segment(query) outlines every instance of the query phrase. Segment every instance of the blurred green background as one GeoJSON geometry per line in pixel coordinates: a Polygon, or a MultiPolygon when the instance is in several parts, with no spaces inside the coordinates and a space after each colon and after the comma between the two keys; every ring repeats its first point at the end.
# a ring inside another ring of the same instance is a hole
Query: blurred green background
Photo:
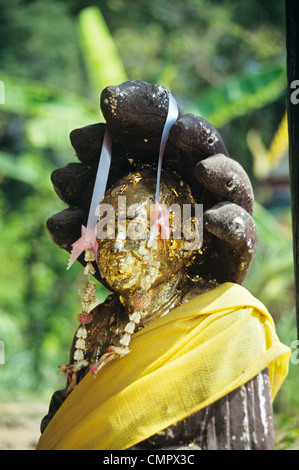
{"type": "MultiPolygon", "coordinates": [[[[4,83],[5,101],[0,107],[0,230],[1,236],[0,339],[5,345],[5,364],[0,365],[0,401],[48,400],[53,391],[64,386],[64,378],[57,374],[58,365],[67,361],[70,344],[77,324],[76,315],[80,299],[77,291],[82,285],[82,268],[74,265],[70,271],[66,271],[68,255],[53,244],[45,226],[46,218],[66,207],[55,194],[50,182],[51,171],[76,159],[68,137],[72,129],[102,120],[99,105],[100,92],[107,85],[120,83],[128,79],[137,79],[161,84],[170,89],[184,112],[192,112],[206,118],[219,129],[231,157],[239,161],[251,177],[256,197],[255,218],[259,233],[259,249],[252,269],[245,286],[268,307],[276,322],[278,334],[284,343],[293,348],[296,337],[292,243],[288,165],[288,143],[286,117],[286,66],[284,1],[276,0],[269,2],[241,2],[234,0],[150,0],[117,0],[87,1],[1,0],[0,59],[0,80],[4,83]]],[[[297,368],[298,356],[295,348],[289,375],[275,401],[276,449],[299,449],[298,380],[297,368]]],[[[106,291],[98,287],[98,301],[105,299],[106,291]]]]}

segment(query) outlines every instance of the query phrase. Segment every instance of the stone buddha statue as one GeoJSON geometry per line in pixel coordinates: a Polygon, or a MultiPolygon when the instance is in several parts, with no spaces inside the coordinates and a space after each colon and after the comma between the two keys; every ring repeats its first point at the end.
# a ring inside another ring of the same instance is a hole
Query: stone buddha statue
{"type": "MultiPolygon", "coordinates": [[[[238,162],[231,159],[217,130],[202,118],[179,111],[178,119],[170,130],[165,152],[159,190],[160,198],[159,215],[155,198],[157,178],[157,155],[168,106],[168,93],[163,87],[132,80],[117,87],[109,87],[102,92],[101,107],[107,124],[97,124],[74,130],[71,134],[71,142],[81,163],[72,163],[52,173],[52,181],[57,194],[70,207],[48,219],[47,226],[54,243],[70,253],[72,244],[80,235],[80,227],[86,223],[97,165],[106,125],[112,137],[112,159],[106,194],[100,204],[97,232],[97,256],[87,258],[82,255],[77,259],[84,265],[92,266],[90,273],[94,278],[90,285],[92,290],[97,281],[103,284],[111,293],[104,302],[93,309],[83,329],[78,328],[70,352],[70,362],[61,369],[69,375],[66,389],[54,393],[48,414],[42,422],[42,433],[46,430],[57,411],[75,393],[78,386],[91,371],[96,377],[115,361],[123,361],[131,352],[131,341],[142,331],[198,298],[212,292],[227,283],[242,286],[253,262],[257,244],[257,231],[252,216],[254,195],[248,176],[238,162]],[[168,235],[156,229],[164,227],[168,235]]],[[[256,448],[270,449],[273,445],[273,427],[268,367],[264,368],[242,385],[208,406],[197,411],[129,447],[133,449],[182,449],[192,445],[193,449],[256,448]],[[240,406],[241,401],[253,431],[240,438],[244,419],[240,406]],[[263,411],[258,411],[259,403],[263,403],[263,411]]]]}

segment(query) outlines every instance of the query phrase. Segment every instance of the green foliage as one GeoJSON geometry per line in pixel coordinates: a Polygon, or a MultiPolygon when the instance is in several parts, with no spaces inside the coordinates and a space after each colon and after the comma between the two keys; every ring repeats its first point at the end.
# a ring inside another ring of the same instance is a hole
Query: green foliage
{"type": "Polygon", "coordinates": [[[291,349],[292,353],[291,360],[289,366],[289,373],[279,393],[275,399],[274,404],[275,421],[274,421],[276,433],[275,438],[275,448],[279,450],[299,450],[299,429],[298,408],[299,404],[298,393],[298,363],[299,359],[298,352],[297,330],[296,325],[295,314],[294,310],[282,312],[281,318],[277,325],[277,331],[281,341],[288,345],[291,349]]]}
{"type": "MultiPolygon", "coordinates": [[[[5,83],[5,104],[0,106],[0,175],[1,187],[0,220],[1,245],[0,338],[5,344],[6,364],[0,366],[0,394],[4,398],[20,395],[49,393],[64,386],[64,379],[56,375],[56,366],[68,360],[67,354],[76,325],[76,314],[80,300],[76,294],[82,283],[82,269],[75,265],[66,273],[67,255],[54,245],[45,228],[47,218],[65,207],[58,199],[51,187],[50,176],[52,170],[72,160],[74,153],[69,144],[68,134],[71,130],[100,120],[99,95],[103,86],[120,83],[128,78],[160,83],[171,89],[184,112],[200,113],[220,129],[230,153],[253,175],[251,157],[246,141],[248,130],[258,127],[262,129],[264,142],[270,142],[285,111],[285,85],[284,9],[281,0],[266,3],[206,0],[167,1],[103,0],[86,9],[86,1],[1,0],[0,58],[1,64],[0,79],[5,83]]],[[[295,337],[294,313],[292,241],[290,224],[281,220],[257,203],[254,215],[259,231],[259,249],[245,286],[266,304],[277,322],[283,340],[288,346],[295,337]]],[[[276,411],[289,416],[296,407],[298,381],[294,365],[276,404],[276,411]]],[[[285,439],[293,439],[299,424],[288,422],[285,439]]],[[[99,301],[105,297],[106,290],[98,288],[99,301]]]]}
{"type": "Polygon", "coordinates": [[[79,16],[80,36],[82,45],[83,55],[91,80],[95,90],[101,90],[110,85],[117,85],[128,80],[123,64],[120,58],[113,39],[103,18],[99,9],[94,7],[83,9],[79,16]]]}
{"type": "MultiPolygon", "coordinates": [[[[1,305],[1,340],[5,343],[6,362],[1,371],[1,392],[6,396],[4,385],[11,395],[18,392],[39,391],[44,387],[47,381],[45,366],[45,358],[50,356],[58,360],[60,350],[48,349],[46,356],[43,352],[43,344],[52,330],[51,326],[60,318],[61,330],[58,337],[65,348],[71,337],[70,331],[66,336],[66,321],[75,304],[63,290],[71,288],[71,282],[63,282],[63,260],[51,242],[45,230],[45,219],[48,210],[54,209],[56,204],[49,190],[45,191],[33,190],[29,196],[19,202],[18,210],[8,212],[6,207],[2,204],[0,221],[2,237],[1,252],[1,260],[8,260],[0,267],[1,285],[0,301],[1,305]]],[[[73,273],[70,278],[75,281],[73,273]]],[[[60,352],[60,362],[62,357],[60,352]]]]}
{"type": "MultiPolygon", "coordinates": [[[[20,159],[23,166],[17,164],[15,168],[16,174],[23,168],[27,168],[23,182],[32,186],[31,195],[19,201],[17,210],[9,211],[2,201],[0,209],[0,227],[2,238],[0,249],[0,258],[6,262],[0,264],[1,289],[0,293],[1,315],[1,338],[5,346],[5,365],[1,366],[0,392],[2,397],[11,398],[20,394],[48,392],[53,386],[64,387],[64,378],[57,377],[57,366],[68,361],[68,352],[76,326],[76,313],[81,300],[76,294],[83,281],[80,267],[74,265],[74,269],[65,276],[68,255],[63,253],[54,245],[45,229],[45,219],[61,208],[46,178],[50,173],[50,167],[46,168],[37,176],[41,170],[37,156],[31,155],[27,162],[24,154],[20,159]]],[[[8,174],[12,182],[16,179],[12,171],[8,174]]],[[[4,168],[0,159],[0,175],[4,168]]],[[[19,174],[17,180],[22,180],[19,174]]]]}
{"type": "Polygon", "coordinates": [[[77,25],[69,11],[68,2],[56,1],[46,2],[42,0],[27,1],[21,0],[1,0],[0,56],[0,64],[7,74],[21,78],[28,78],[47,82],[78,93],[83,90],[86,83],[86,74],[81,59],[77,31],[77,25]]]}
{"type": "Polygon", "coordinates": [[[195,101],[193,105],[188,111],[203,116],[217,127],[221,127],[234,119],[247,114],[258,107],[261,108],[277,100],[281,96],[285,89],[286,81],[286,76],[285,65],[274,67],[266,67],[259,72],[236,75],[227,79],[225,83],[220,86],[214,87],[201,95],[195,101]]]}
{"type": "Polygon", "coordinates": [[[253,216],[257,226],[259,240],[257,252],[253,265],[245,284],[249,291],[250,291],[266,305],[272,314],[278,321],[281,312],[292,308],[294,304],[293,290],[294,284],[293,254],[291,226],[284,222],[280,221],[269,211],[256,202],[253,216]]]}
{"type": "Polygon", "coordinates": [[[27,142],[37,149],[50,148],[57,152],[66,150],[69,146],[68,135],[72,129],[98,121],[98,110],[92,101],[83,96],[74,93],[66,89],[51,85],[35,80],[23,79],[10,76],[0,72],[1,79],[5,84],[5,102],[0,109],[26,117],[24,131],[27,142]]]}

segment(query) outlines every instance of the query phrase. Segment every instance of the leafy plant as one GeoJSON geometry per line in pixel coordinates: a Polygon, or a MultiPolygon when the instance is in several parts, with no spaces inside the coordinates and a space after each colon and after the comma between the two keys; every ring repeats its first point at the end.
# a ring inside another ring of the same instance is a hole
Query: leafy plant
{"type": "MultiPolygon", "coordinates": [[[[46,232],[45,222],[50,215],[64,208],[52,189],[50,181],[51,171],[57,166],[69,162],[71,153],[68,136],[71,129],[100,121],[99,96],[102,88],[110,84],[117,84],[130,78],[116,49],[113,38],[106,25],[99,9],[93,7],[82,10],[78,19],[78,32],[82,49],[82,59],[88,71],[89,81],[85,87],[94,89],[91,95],[84,90],[79,94],[43,81],[21,78],[0,71],[0,79],[5,83],[5,104],[0,106],[0,118],[3,125],[8,127],[14,115],[22,117],[22,146],[17,152],[4,145],[0,155],[0,176],[2,184],[2,202],[0,206],[0,228],[2,236],[0,273],[3,285],[0,293],[1,309],[1,322],[0,339],[5,342],[7,363],[1,367],[1,394],[4,389],[35,392],[54,386],[56,382],[56,366],[67,359],[64,352],[68,350],[75,325],[75,314],[79,303],[75,293],[80,284],[81,269],[75,266],[65,275],[67,255],[58,250],[46,232]]],[[[216,86],[212,84],[194,100],[179,94],[178,101],[182,100],[184,111],[200,114],[219,127],[277,100],[283,92],[285,85],[285,69],[280,63],[275,67],[266,66],[253,74],[232,75],[216,86]]],[[[284,300],[282,293],[289,292],[292,285],[291,235],[263,208],[257,204],[255,214],[260,236],[260,246],[252,273],[246,285],[267,304],[284,306],[289,302],[284,300]]],[[[162,85],[175,87],[176,61],[170,56],[159,71],[162,85]]],[[[107,293],[99,289],[100,299],[107,293]]],[[[152,34],[157,34],[157,29],[152,28],[152,34]]],[[[221,17],[219,8],[219,26],[221,17]]]]}
{"type": "Polygon", "coordinates": [[[194,101],[193,105],[188,107],[189,111],[203,116],[217,127],[221,127],[236,118],[244,115],[253,110],[261,108],[268,104],[276,101],[281,95],[286,87],[286,75],[285,64],[272,67],[266,67],[259,71],[254,73],[244,73],[230,77],[221,85],[206,91],[194,101]]]}
{"type": "Polygon", "coordinates": [[[247,142],[253,157],[253,169],[256,179],[261,181],[264,179],[268,178],[272,171],[275,170],[281,161],[286,155],[288,151],[289,140],[288,139],[288,127],[287,114],[286,111],[271,142],[269,149],[267,149],[262,140],[260,132],[253,129],[248,132],[247,137],[247,142]]]}
{"type": "Polygon", "coordinates": [[[95,7],[90,7],[81,11],[79,18],[79,29],[80,39],[84,60],[90,77],[90,81],[97,93],[101,90],[110,85],[117,85],[128,80],[128,78],[122,61],[119,55],[113,39],[109,31],[106,23],[99,9],[95,7]]]}
{"type": "Polygon", "coordinates": [[[292,236],[291,227],[287,228],[287,226],[278,221],[276,217],[256,202],[253,216],[257,225],[259,240],[257,252],[253,265],[245,284],[248,289],[267,306],[270,311],[279,319],[279,312],[292,308],[294,304],[292,292],[294,283],[292,236]]]}

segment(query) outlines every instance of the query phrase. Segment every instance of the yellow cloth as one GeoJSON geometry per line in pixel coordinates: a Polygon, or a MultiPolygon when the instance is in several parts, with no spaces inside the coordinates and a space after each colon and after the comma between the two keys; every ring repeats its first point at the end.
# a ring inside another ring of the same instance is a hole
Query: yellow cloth
{"type": "Polygon", "coordinates": [[[193,413],[209,405],[248,381],[269,366],[272,399],[287,375],[290,351],[277,337],[273,321],[266,308],[244,288],[236,284],[226,283],[212,291],[197,297],[154,322],[134,335],[131,342],[131,353],[104,366],[95,378],[89,372],[63,404],[45,430],[38,443],[37,450],[124,450],[193,413]]]}

